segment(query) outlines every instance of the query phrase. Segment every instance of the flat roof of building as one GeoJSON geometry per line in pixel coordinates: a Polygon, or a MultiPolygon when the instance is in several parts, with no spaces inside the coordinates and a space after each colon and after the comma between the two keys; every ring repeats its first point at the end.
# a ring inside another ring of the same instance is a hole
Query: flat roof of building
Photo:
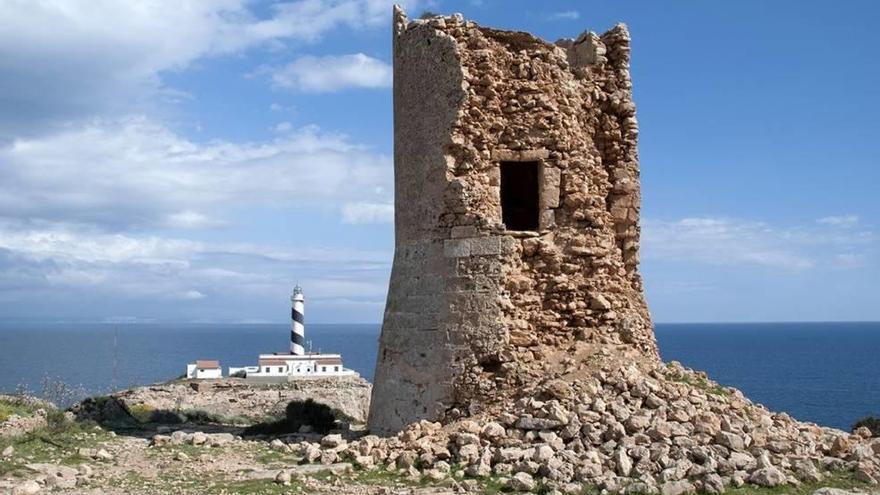
{"type": "Polygon", "coordinates": [[[197,360],[195,364],[197,368],[204,369],[220,369],[220,364],[218,360],[197,360]]]}

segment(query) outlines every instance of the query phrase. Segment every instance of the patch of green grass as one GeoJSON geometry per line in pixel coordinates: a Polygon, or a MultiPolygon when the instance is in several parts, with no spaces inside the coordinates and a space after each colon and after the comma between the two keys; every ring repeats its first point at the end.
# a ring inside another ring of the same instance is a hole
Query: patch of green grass
{"type": "Polygon", "coordinates": [[[719,384],[710,381],[703,377],[686,374],[677,374],[669,373],[666,376],[670,381],[687,384],[711,394],[721,396],[729,396],[730,392],[719,384]]]}
{"type": "Polygon", "coordinates": [[[870,488],[867,484],[856,479],[853,472],[843,471],[838,472],[826,472],[824,481],[816,483],[804,483],[797,487],[792,486],[762,487],[747,484],[739,488],[729,488],[724,494],[737,495],[779,495],[783,494],[794,495],[810,495],[819,488],[824,487],[838,488],[850,491],[856,489],[860,489],[870,488]]]}
{"type": "Polygon", "coordinates": [[[497,476],[487,477],[489,478],[477,479],[481,487],[481,493],[488,494],[496,494],[504,492],[506,489],[504,485],[497,476]]]}
{"type": "Polygon", "coordinates": [[[278,485],[271,480],[250,480],[246,481],[220,482],[213,484],[202,493],[222,495],[268,495],[285,494],[301,490],[302,487],[297,480],[292,480],[289,486],[278,485]]]}
{"type": "Polygon", "coordinates": [[[255,460],[259,463],[267,467],[280,467],[300,463],[302,457],[289,452],[283,452],[271,449],[265,448],[256,453],[255,460]]]}
{"type": "Polygon", "coordinates": [[[32,415],[36,408],[22,401],[18,401],[10,399],[0,399],[0,423],[4,422],[11,416],[15,415],[22,416],[28,416],[32,415]]]}
{"type": "Polygon", "coordinates": [[[396,471],[391,471],[380,468],[369,470],[359,470],[355,472],[354,479],[357,483],[385,486],[412,486],[418,484],[401,473],[396,471]]]}
{"type": "Polygon", "coordinates": [[[159,447],[151,448],[147,450],[147,455],[151,457],[157,457],[163,454],[175,455],[179,452],[183,453],[193,459],[208,451],[210,447],[204,446],[197,446],[189,444],[169,444],[159,447]]]}
{"type": "Polygon", "coordinates": [[[212,483],[219,478],[208,473],[200,473],[196,476],[189,477],[186,473],[170,473],[164,472],[153,478],[147,478],[137,471],[127,471],[106,480],[107,486],[111,486],[117,489],[121,489],[128,493],[164,493],[187,494],[204,493],[204,488],[208,483],[212,483]]]}
{"type": "Polygon", "coordinates": [[[215,424],[230,425],[249,426],[259,421],[256,419],[238,415],[224,415],[203,410],[195,409],[184,409],[176,412],[186,418],[186,421],[199,424],[215,424]]]}
{"type": "Polygon", "coordinates": [[[96,430],[90,423],[79,423],[66,420],[61,412],[49,412],[47,426],[32,431],[22,435],[0,439],[0,451],[11,445],[14,450],[13,458],[0,462],[0,476],[22,476],[28,473],[24,464],[35,462],[48,462],[57,464],[74,465],[89,461],[76,452],[81,448],[96,448],[111,438],[105,430],[96,430]]]}

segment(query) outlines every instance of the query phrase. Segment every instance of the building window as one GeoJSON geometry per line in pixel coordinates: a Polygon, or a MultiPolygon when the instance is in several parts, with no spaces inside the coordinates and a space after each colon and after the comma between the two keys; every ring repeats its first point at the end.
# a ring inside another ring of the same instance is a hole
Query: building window
{"type": "Polygon", "coordinates": [[[279,373],[283,372],[283,367],[279,367],[278,370],[279,373]]]}
{"type": "Polygon", "coordinates": [[[322,366],[322,372],[326,372],[327,369],[326,366],[322,366]]]}
{"type": "Polygon", "coordinates": [[[265,372],[268,373],[270,372],[270,368],[269,367],[265,367],[265,372]]]}
{"type": "Polygon", "coordinates": [[[521,231],[537,231],[539,227],[539,162],[501,162],[500,166],[501,176],[501,194],[502,220],[508,230],[521,231]]]}
{"type": "Polygon", "coordinates": [[[339,366],[335,366],[334,369],[335,372],[338,372],[339,370],[339,366]]]}

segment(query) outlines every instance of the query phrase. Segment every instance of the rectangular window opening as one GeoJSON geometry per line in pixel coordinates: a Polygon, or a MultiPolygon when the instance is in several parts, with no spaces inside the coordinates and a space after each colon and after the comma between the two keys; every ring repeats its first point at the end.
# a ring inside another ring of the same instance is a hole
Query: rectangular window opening
{"type": "Polygon", "coordinates": [[[501,174],[501,194],[502,220],[508,230],[521,231],[539,231],[539,162],[501,162],[500,166],[501,174]]]}

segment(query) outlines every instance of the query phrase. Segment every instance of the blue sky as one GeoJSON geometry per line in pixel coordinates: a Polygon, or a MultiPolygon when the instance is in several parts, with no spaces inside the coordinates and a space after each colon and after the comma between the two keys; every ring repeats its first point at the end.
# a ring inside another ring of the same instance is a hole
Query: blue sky
{"type": "MultiPolygon", "coordinates": [[[[214,1],[124,2],[10,0],[0,3],[0,238],[0,317],[7,319],[118,321],[286,321],[289,291],[298,280],[305,288],[311,322],[380,322],[393,249],[390,2],[371,0],[214,1]]],[[[875,59],[880,46],[873,21],[880,16],[877,2],[702,1],[560,2],[421,0],[405,6],[413,18],[423,11],[458,12],[483,25],[530,31],[550,41],[627,22],[633,36],[633,73],[640,125],[643,204],[642,267],[653,317],[659,322],[718,321],[880,320],[878,230],[880,208],[876,193],[880,66],[875,59]]]]}

